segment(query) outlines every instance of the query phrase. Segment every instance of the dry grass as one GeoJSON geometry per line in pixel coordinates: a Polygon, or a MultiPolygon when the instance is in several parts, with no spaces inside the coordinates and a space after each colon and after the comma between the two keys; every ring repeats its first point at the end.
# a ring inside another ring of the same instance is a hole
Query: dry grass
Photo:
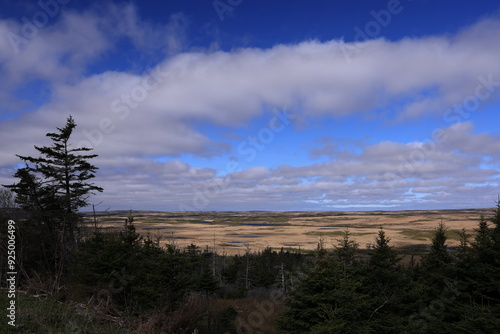
{"type": "MultiPolygon", "coordinates": [[[[465,209],[461,210],[399,211],[341,212],[167,212],[163,213],[143,211],[134,212],[136,229],[141,234],[161,237],[161,244],[174,243],[181,248],[193,243],[203,248],[216,249],[217,253],[236,254],[244,253],[248,245],[253,252],[269,247],[276,249],[284,248],[306,250],[315,248],[320,236],[328,246],[335,244],[344,231],[348,228],[353,239],[363,248],[372,243],[380,228],[383,227],[394,246],[403,248],[415,245],[428,244],[435,228],[442,221],[448,227],[449,247],[458,245],[458,232],[464,227],[469,234],[477,227],[480,214],[491,215],[491,209],[465,209]]],[[[99,213],[98,221],[103,228],[119,229],[123,228],[123,222],[128,215],[127,211],[99,213]]],[[[90,224],[90,213],[86,217],[90,224]]]]}

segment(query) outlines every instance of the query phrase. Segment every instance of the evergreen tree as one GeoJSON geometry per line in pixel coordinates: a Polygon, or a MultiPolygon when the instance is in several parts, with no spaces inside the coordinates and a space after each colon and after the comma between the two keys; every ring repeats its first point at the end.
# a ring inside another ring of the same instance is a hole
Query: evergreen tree
{"type": "Polygon", "coordinates": [[[423,263],[427,270],[432,270],[441,272],[449,268],[449,264],[452,262],[452,258],[448,251],[448,247],[446,243],[447,239],[446,233],[447,229],[444,223],[442,221],[438,226],[434,232],[430,249],[430,253],[425,256],[423,263]]]}
{"type": "Polygon", "coordinates": [[[496,333],[500,327],[500,264],[498,260],[499,252],[496,252],[495,231],[500,213],[497,202],[497,207],[491,220],[495,227],[490,228],[485,217],[481,215],[474,239],[466,250],[457,256],[457,275],[461,288],[457,295],[457,299],[449,307],[451,315],[448,317],[450,333],[496,333]]]}
{"type": "Polygon", "coordinates": [[[401,302],[404,297],[404,290],[408,282],[404,277],[404,273],[399,264],[401,258],[389,243],[391,239],[386,236],[385,231],[381,228],[375,240],[375,245],[369,256],[365,269],[364,282],[364,287],[369,295],[373,310],[370,315],[369,319],[371,327],[377,332],[381,332],[388,333],[401,331],[401,324],[398,324],[396,317],[402,310],[401,302]]]}
{"type": "Polygon", "coordinates": [[[303,276],[298,286],[291,292],[287,302],[288,308],[280,322],[280,328],[283,333],[308,333],[312,334],[329,333],[369,333],[369,302],[368,297],[363,291],[363,282],[359,263],[356,259],[357,244],[350,239],[348,231],[346,231],[333,252],[326,251],[322,243],[318,245],[315,261],[310,271],[303,276]]]}
{"type": "Polygon", "coordinates": [[[97,168],[87,161],[98,156],[78,153],[93,150],[89,148],[71,148],[70,138],[76,126],[73,118],[69,115],[64,128],[57,128],[60,132],[45,134],[53,141],[52,146],[35,146],[36,150],[40,153],[40,157],[34,157],[17,155],[27,166],[18,170],[14,176],[20,179],[18,183],[7,186],[17,194],[17,202],[29,213],[34,217],[39,217],[49,220],[57,229],[64,230],[65,240],[73,244],[75,240],[76,221],[75,214],[80,208],[87,206],[89,195],[97,191],[101,192],[104,190],[87,181],[93,178],[97,168]]]}
{"type": "Polygon", "coordinates": [[[393,268],[401,259],[399,255],[394,251],[393,247],[389,245],[390,240],[391,239],[387,237],[383,228],[380,228],[378,235],[375,239],[375,245],[370,255],[369,262],[370,265],[376,268],[393,268]]]}
{"type": "Polygon", "coordinates": [[[491,221],[494,225],[493,231],[492,233],[492,237],[496,254],[497,255],[499,255],[500,251],[500,198],[496,203],[497,207],[494,211],[494,215],[491,219],[491,221]]]}
{"type": "Polygon", "coordinates": [[[205,293],[207,296],[214,293],[219,289],[219,285],[216,279],[213,274],[213,268],[211,268],[213,254],[207,251],[202,253],[199,257],[199,263],[197,271],[198,272],[198,276],[196,284],[196,289],[205,293]]]}
{"type": "Polygon", "coordinates": [[[275,281],[276,276],[278,271],[276,261],[277,255],[269,246],[262,251],[255,255],[255,263],[253,273],[254,286],[258,287],[267,287],[272,285],[275,281]]]}
{"type": "Polygon", "coordinates": [[[58,132],[45,134],[52,140],[52,146],[34,146],[39,153],[39,157],[16,155],[25,163],[25,167],[18,169],[14,176],[19,179],[17,183],[5,186],[16,193],[16,201],[29,216],[30,232],[36,231],[36,240],[25,240],[26,246],[30,247],[30,243],[40,244],[41,248],[37,253],[41,254],[45,267],[51,271],[55,270],[57,282],[64,270],[67,254],[75,249],[77,226],[79,219],[76,213],[81,208],[87,206],[89,196],[97,191],[101,192],[103,189],[89,182],[98,168],[87,161],[98,155],[84,154],[91,148],[73,148],[70,139],[76,125],[73,118],[69,116],[63,128],[57,128],[58,132]]]}
{"type": "Polygon", "coordinates": [[[492,253],[491,252],[493,249],[493,235],[492,231],[489,227],[484,215],[481,215],[479,224],[478,229],[476,229],[475,241],[472,245],[478,256],[483,260],[491,260],[492,253]]]}
{"type": "Polygon", "coordinates": [[[459,233],[460,242],[459,246],[457,250],[457,256],[460,260],[460,258],[468,256],[470,253],[470,241],[471,235],[467,233],[465,228],[463,228],[459,233]]]}
{"type": "Polygon", "coordinates": [[[495,225],[490,229],[485,218],[482,216],[477,231],[475,241],[472,245],[475,257],[472,270],[473,275],[471,283],[475,288],[478,293],[478,302],[483,303],[486,299],[489,303],[500,304],[500,212],[500,202],[497,202],[497,208],[493,211],[494,214],[490,221],[495,225]]]}
{"type": "Polygon", "coordinates": [[[298,286],[289,295],[287,301],[288,310],[284,314],[280,322],[280,328],[283,333],[298,334],[309,333],[312,327],[326,321],[329,315],[335,308],[335,301],[333,296],[333,292],[336,288],[338,276],[334,267],[332,255],[323,251],[322,244],[319,244],[314,264],[303,276],[298,286]]]}
{"type": "Polygon", "coordinates": [[[356,242],[350,239],[350,234],[349,230],[345,230],[341,239],[337,239],[338,243],[335,247],[334,252],[339,261],[343,264],[345,270],[354,263],[356,252],[359,246],[356,242]]]}
{"type": "MultiPolygon", "coordinates": [[[[71,265],[70,276],[70,281],[90,296],[93,295],[99,299],[108,298],[118,309],[131,312],[142,311],[160,308],[164,306],[174,310],[187,291],[196,291],[195,279],[198,278],[199,266],[193,264],[193,258],[191,254],[178,252],[173,253],[161,248],[158,242],[152,240],[150,236],[143,238],[138,235],[128,218],[123,230],[119,233],[102,232],[98,231],[93,236],[82,241],[77,256],[77,262],[71,265]]],[[[199,254],[193,257],[201,258],[199,254]]]]}

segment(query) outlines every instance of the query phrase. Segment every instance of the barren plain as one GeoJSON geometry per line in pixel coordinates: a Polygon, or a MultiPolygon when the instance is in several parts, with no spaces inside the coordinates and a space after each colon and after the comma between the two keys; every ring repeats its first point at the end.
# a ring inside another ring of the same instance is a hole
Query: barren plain
{"type": "MultiPolygon", "coordinates": [[[[361,249],[369,248],[373,244],[378,231],[382,227],[391,240],[393,247],[413,251],[424,250],[429,247],[433,232],[441,221],[447,226],[448,245],[451,249],[459,244],[459,232],[464,228],[469,234],[473,234],[478,225],[481,213],[488,219],[492,214],[492,209],[457,209],[451,210],[402,211],[354,211],[350,212],[328,211],[318,211],[276,212],[272,211],[218,212],[172,212],[132,211],[137,232],[144,236],[149,235],[160,238],[161,245],[169,243],[181,248],[194,243],[202,249],[215,250],[220,254],[244,254],[247,249],[253,252],[261,251],[265,248],[298,250],[305,251],[315,249],[321,237],[328,249],[337,243],[346,229],[350,232],[352,240],[358,243],[361,249]]],[[[97,225],[105,230],[121,230],[129,212],[125,211],[96,212],[97,225]]],[[[94,217],[92,213],[83,213],[88,227],[95,226],[94,217]]]]}

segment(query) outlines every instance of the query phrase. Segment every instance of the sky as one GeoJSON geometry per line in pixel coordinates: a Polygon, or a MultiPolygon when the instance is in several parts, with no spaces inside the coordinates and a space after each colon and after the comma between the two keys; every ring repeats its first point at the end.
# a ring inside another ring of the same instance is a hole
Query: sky
{"type": "Polygon", "coordinates": [[[393,0],[385,1],[213,0],[80,1],[70,0],[0,1],[0,184],[14,184],[13,173],[22,166],[16,154],[38,156],[34,145],[51,145],[45,134],[63,126],[70,114],[78,125],[72,136],[72,147],[89,147],[99,156],[91,161],[99,168],[92,182],[105,189],[88,200],[99,210],[224,211],[255,210],[415,210],[493,207],[500,191],[500,4],[496,1],[393,0]]]}

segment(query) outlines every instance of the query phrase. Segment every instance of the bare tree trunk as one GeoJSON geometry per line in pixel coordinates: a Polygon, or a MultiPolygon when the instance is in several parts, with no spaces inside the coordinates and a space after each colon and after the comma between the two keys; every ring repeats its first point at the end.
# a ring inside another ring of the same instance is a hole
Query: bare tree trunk
{"type": "Polygon", "coordinates": [[[285,274],[284,265],[285,264],[281,263],[281,268],[280,272],[281,276],[281,280],[284,293],[286,290],[286,285],[285,274]]]}
{"type": "Polygon", "coordinates": [[[247,291],[250,285],[249,279],[250,263],[250,248],[248,242],[246,245],[246,261],[245,280],[245,288],[247,291]]]}

